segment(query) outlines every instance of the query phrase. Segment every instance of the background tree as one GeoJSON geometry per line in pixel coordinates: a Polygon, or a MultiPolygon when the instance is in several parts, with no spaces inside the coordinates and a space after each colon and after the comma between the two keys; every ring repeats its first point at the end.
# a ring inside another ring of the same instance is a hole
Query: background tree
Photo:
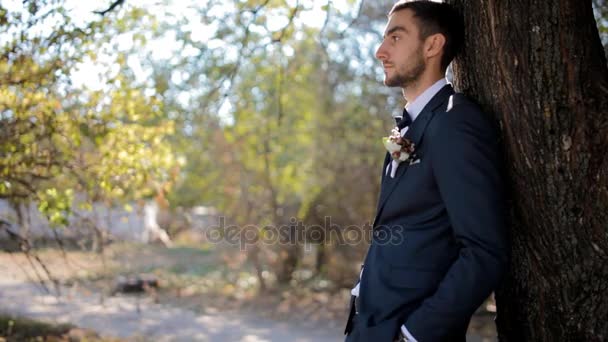
{"type": "Polygon", "coordinates": [[[604,46],[605,55],[606,55],[608,59],[608,2],[605,0],[593,0],[593,9],[598,28],[600,35],[601,40],[604,46]]]}
{"type": "Polygon", "coordinates": [[[591,1],[565,0],[550,2],[533,0],[525,2],[507,1],[489,2],[475,1],[456,1],[465,15],[467,35],[464,53],[454,64],[456,86],[476,100],[500,121],[506,152],[511,194],[511,235],[513,240],[511,270],[504,287],[498,294],[498,328],[501,341],[600,341],[608,338],[608,325],[603,317],[608,317],[608,121],[608,70],[592,9],[591,1]]]}
{"type": "MultiPolygon", "coordinates": [[[[330,1],[324,9],[326,16],[323,26],[311,26],[306,18],[311,15],[312,3],[291,3],[280,1],[259,1],[245,3],[211,3],[198,7],[194,21],[202,21],[211,33],[201,41],[194,30],[181,22],[163,27],[166,35],[173,31],[183,45],[181,51],[193,51],[179,59],[156,64],[154,68],[162,80],[169,80],[166,93],[168,100],[187,94],[188,101],[174,101],[179,131],[185,133],[178,138],[188,161],[181,181],[172,193],[172,204],[186,206],[202,202],[218,207],[229,219],[242,226],[249,224],[278,226],[289,224],[292,217],[310,225],[324,226],[327,215],[338,228],[363,224],[371,219],[378,188],[376,180],[383,155],[380,138],[390,125],[390,114],[397,98],[387,101],[388,91],[379,85],[373,66],[374,41],[378,39],[378,28],[384,20],[385,11],[377,3],[351,2],[352,8],[336,9],[330,1]],[[172,82],[176,73],[183,73],[182,82],[172,82]],[[161,66],[172,64],[170,70],[161,66]]],[[[355,248],[331,244],[325,250],[322,238],[316,237],[319,245],[318,271],[331,270],[345,284],[352,283],[357,266],[349,261],[361,259],[366,247],[363,243],[355,248]],[[344,254],[340,260],[331,257],[344,254]],[[323,266],[333,261],[331,268],[323,266]]],[[[260,267],[274,271],[279,282],[288,282],[300,261],[299,246],[275,246],[262,250],[260,267]]]]}
{"type": "Polygon", "coordinates": [[[89,209],[93,201],[105,203],[111,206],[153,195],[159,186],[168,182],[172,176],[170,171],[176,164],[171,150],[165,141],[165,137],[172,133],[173,123],[162,116],[163,105],[134,81],[125,67],[127,61],[124,53],[116,48],[118,43],[113,36],[132,30],[133,24],[145,16],[145,12],[138,8],[126,10],[113,17],[96,18],[88,22],[76,19],[67,8],[64,1],[28,1],[0,6],[0,22],[3,44],[0,48],[0,126],[0,198],[8,199],[15,203],[35,202],[53,225],[68,226],[74,196],[78,194],[89,209]],[[108,73],[95,82],[94,74],[87,84],[96,83],[97,91],[82,85],[74,85],[71,78],[83,62],[96,62],[99,51],[113,48],[115,53],[109,59],[108,73]]]}

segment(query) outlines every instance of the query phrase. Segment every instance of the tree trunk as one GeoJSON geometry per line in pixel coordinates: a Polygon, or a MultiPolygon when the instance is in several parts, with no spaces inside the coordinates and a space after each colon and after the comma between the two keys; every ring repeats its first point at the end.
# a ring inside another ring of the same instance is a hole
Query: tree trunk
{"type": "Polygon", "coordinates": [[[511,199],[511,218],[512,256],[511,269],[501,290],[497,291],[498,316],[497,323],[500,341],[598,341],[608,339],[608,114],[608,68],[593,15],[591,0],[526,0],[452,0],[464,13],[467,36],[464,51],[454,64],[455,87],[470,96],[499,121],[503,135],[511,199]]]}
{"type": "Polygon", "coordinates": [[[260,254],[261,250],[258,244],[254,244],[247,249],[248,260],[250,260],[254,266],[256,273],[257,278],[260,285],[259,289],[261,293],[267,291],[267,287],[263,272],[263,267],[260,261],[260,254]]]}
{"type": "Polygon", "coordinates": [[[17,200],[9,200],[9,204],[15,213],[17,218],[17,224],[19,228],[19,234],[23,239],[28,240],[29,238],[30,225],[29,212],[29,203],[25,204],[21,201],[17,200]]]}
{"type": "Polygon", "coordinates": [[[325,243],[325,231],[323,231],[323,237],[321,241],[317,244],[316,256],[315,261],[315,275],[319,275],[323,273],[323,268],[327,263],[326,251],[327,247],[325,243]]]}

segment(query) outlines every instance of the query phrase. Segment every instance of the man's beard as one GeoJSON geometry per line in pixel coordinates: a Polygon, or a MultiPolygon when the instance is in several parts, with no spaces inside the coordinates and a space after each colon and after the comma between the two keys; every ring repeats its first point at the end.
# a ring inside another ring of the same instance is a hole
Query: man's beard
{"type": "Polygon", "coordinates": [[[418,81],[420,77],[426,69],[426,65],[423,60],[422,56],[417,56],[420,57],[416,59],[416,63],[406,71],[402,71],[400,70],[394,75],[390,78],[386,78],[384,82],[386,86],[393,87],[398,87],[405,88],[413,84],[418,81]]]}

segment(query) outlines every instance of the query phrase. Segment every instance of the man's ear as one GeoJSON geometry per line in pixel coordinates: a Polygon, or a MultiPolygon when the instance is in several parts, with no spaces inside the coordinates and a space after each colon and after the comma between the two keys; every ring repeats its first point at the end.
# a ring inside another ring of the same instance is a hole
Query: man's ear
{"type": "Polygon", "coordinates": [[[443,50],[446,40],[443,34],[438,33],[428,36],[425,42],[424,53],[427,58],[438,56],[443,50]]]}

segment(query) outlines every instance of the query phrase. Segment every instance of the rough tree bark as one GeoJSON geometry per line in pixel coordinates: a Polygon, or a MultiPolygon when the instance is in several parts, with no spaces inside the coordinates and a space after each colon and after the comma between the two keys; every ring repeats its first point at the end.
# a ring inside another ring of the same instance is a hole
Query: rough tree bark
{"type": "Polygon", "coordinates": [[[608,338],[608,69],[592,11],[592,0],[450,0],[463,11],[467,33],[464,53],[454,63],[455,84],[457,88],[476,100],[501,123],[511,196],[512,267],[503,287],[497,294],[498,311],[497,324],[500,341],[600,341],[608,338]]]}

